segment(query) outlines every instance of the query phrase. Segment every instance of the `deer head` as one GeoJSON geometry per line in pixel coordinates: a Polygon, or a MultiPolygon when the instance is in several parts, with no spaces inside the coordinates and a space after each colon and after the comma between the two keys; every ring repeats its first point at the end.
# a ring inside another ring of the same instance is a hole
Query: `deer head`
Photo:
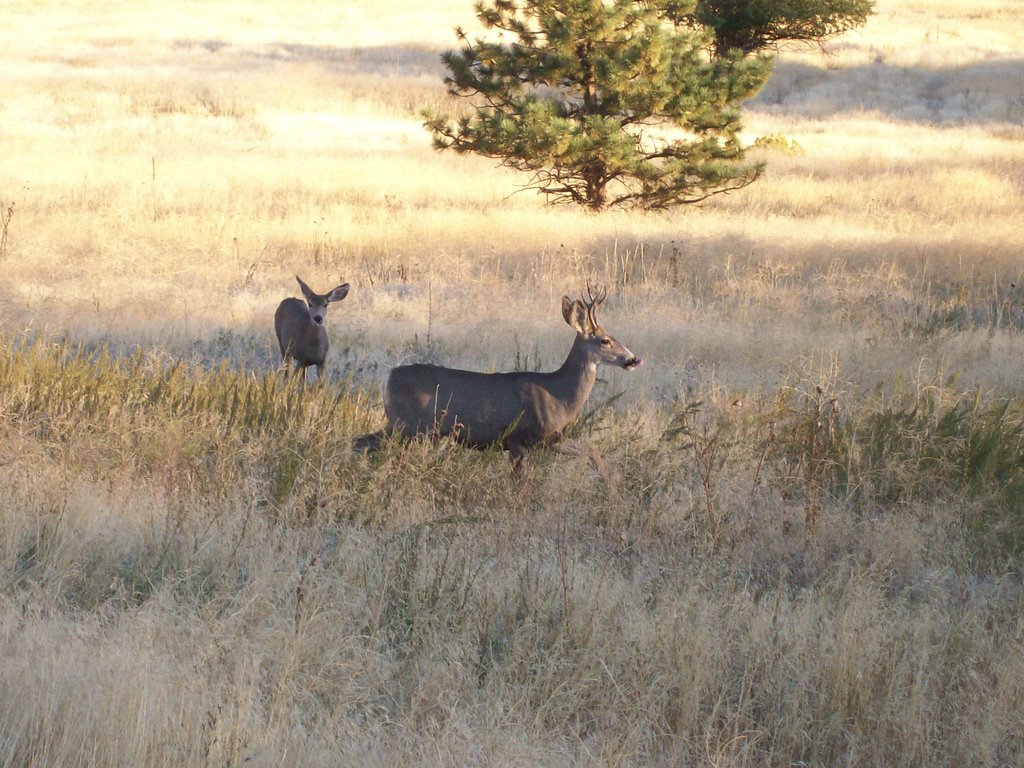
{"type": "Polygon", "coordinates": [[[643,360],[636,356],[613,337],[600,325],[597,316],[597,310],[607,297],[607,288],[594,293],[588,281],[586,285],[586,295],[574,300],[564,295],[562,299],[562,311],[564,319],[578,334],[578,340],[587,356],[588,364],[595,367],[599,364],[613,365],[628,370],[633,370],[643,364],[643,360]]]}
{"type": "Polygon", "coordinates": [[[322,325],[326,315],[327,306],[330,302],[343,300],[349,291],[349,284],[346,283],[336,287],[326,294],[317,294],[300,278],[296,276],[297,281],[306,300],[311,319],[318,325],[322,325]]]}

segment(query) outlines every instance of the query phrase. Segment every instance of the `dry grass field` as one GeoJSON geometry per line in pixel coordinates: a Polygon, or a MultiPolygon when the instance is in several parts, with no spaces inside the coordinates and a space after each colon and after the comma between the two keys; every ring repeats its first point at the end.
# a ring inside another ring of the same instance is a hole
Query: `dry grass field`
{"type": "Polygon", "coordinates": [[[473,19],[470,0],[234,3],[59,2],[8,2],[0,29],[0,630],[0,766],[1020,766],[1024,760],[1024,5],[1016,0],[880,0],[870,24],[817,50],[783,51],[769,85],[745,109],[745,137],[769,166],[758,184],[698,207],[657,215],[550,208],[490,161],[433,152],[419,110],[448,108],[438,56],[473,19]],[[417,442],[354,456],[349,439],[384,423],[378,386],[390,366],[418,359],[483,370],[556,368],[572,343],[558,303],[590,279],[611,286],[603,323],[648,364],[635,373],[604,371],[575,433],[581,455],[536,455],[520,479],[499,453],[417,442]],[[299,387],[279,373],[271,319],[277,303],[297,293],[295,273],[320,291],[347,280],[353,289],[327,316],[332,345],[326,386],[299,387]]]}

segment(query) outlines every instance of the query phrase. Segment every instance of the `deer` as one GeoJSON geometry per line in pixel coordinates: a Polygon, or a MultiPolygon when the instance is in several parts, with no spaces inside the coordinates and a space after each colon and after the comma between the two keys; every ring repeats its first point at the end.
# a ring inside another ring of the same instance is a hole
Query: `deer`
{"type": "Polygon", "coordinates": [[[513,372],[485,373],[425,364],[408,364],[391,369],[383,390],[387,426],[383,431],[356,438],[355,447],[366,450],[376,447],[385,436],[394,435],[409,438],[419,435],[449,437],[462,444],[478,448],[496,445],[507,451],[514,468],[520,470],[528,451],[538,447],[557,447],[566,429],[577,417],[595,385],[598,365],[605,364],[633,372],[644,362],[613,337],[598,323],[597,310],[607,297],[607,288],[595,295],[587,283],[587,295],[575,300],[562,296],[562,314],[566,323],[577,333],[567,358],[559,369],[549,372],[513,372]]]}
{"type": "Polygon", "coordinates": [[[316,294],[297,274],[296,279],[305,298],[305,302],[293,297],[282,300],[275,313],[275,331],[280,348],[282,367],[290,357],[295,362],[295,373],[305,380],[306,368],[314,364],[317,369],[317,381],[323,380],[324,366],[329,344],[324,322],[328,303],[344,300],[350,289],[348,282],[338,286],[326,294],[316,294]]]}

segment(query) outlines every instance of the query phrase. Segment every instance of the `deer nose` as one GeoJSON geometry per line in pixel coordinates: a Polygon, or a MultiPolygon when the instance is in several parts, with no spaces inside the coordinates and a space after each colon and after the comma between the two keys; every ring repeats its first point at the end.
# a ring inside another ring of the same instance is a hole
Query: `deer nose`
{"type": "Polygon", "coordinates": [[[630,360],[627,361],[625,365],[625,369],[630,370],[637,368],[643,365],[643,360],[637,356],[633,356],[630,360]]]}
{"type": "Polygon", "coordinates": [[[323,319],[324,319],[322,315],[314,315],[313,318],[314,322],[318,324],[318,325],[322,325],[323,323],[323,319]]]}

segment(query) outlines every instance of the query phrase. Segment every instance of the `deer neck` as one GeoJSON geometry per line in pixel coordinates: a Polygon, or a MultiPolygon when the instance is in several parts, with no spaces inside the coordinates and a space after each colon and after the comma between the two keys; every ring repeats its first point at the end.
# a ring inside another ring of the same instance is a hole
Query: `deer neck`
{"type": "Polygon", "coordinates": [[[557,372],[558,396],[565,405],[570,421],[576,417],[590,394],[596,379],[597,362],[587,353],[584,339],[578,333],[567,358],[557,372]]]}
{"type": "Polygon", "coordinates": [[[306,334],[312,341],[320,338],[321,333],[326,330],[322,324],[318,324],[312,319],[312,315],[309,315],[306,327],[306,334]]]}

